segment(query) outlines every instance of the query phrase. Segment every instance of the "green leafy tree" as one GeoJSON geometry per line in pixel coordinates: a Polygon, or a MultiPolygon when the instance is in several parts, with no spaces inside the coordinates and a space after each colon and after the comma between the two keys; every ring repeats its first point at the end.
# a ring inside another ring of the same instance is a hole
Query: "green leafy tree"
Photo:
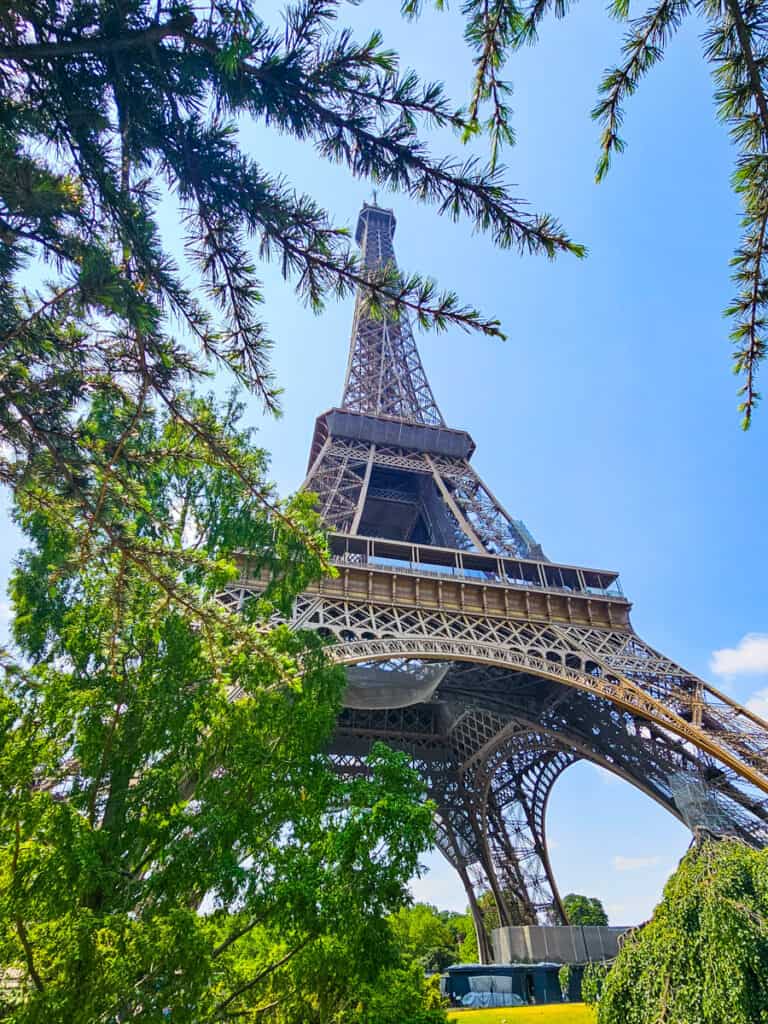
{"type": "Polygon", "coordinates": [[[558,980],[563,1001],[567,1001],[569,997],[570,986],[573,974],[572,966],[569,964],[563,964],[558,971],[558,980]]]}
{"type": "Polygon", "coordinates": [[[659,1021],[695,1021],[701,1024],[751,1024],[768,1019],[768,851],[753,849],[736,840],[703,838],[695,842],[666,886],[663,898],[650,921],[627,938],[601,989],[598,1016],[599,1024],[653,1024],[659,1021]]]}
{"type": "MultiPolygon", "coordinates": [[[[756,386],[757,371],[766,354],[768,339],[768,182],[765,165],[768,148],[768,6],[759,0],[654,0],[643,13],[635,17],[627,0],[610,0],[608,15],[628,24],[619,64],[607,69],[599,86],[599,99],[591,114],[601,128],[600,153],[596,170],[597,181],[603,181],[614,155],[623,152],[626,144],[622,134],[625,102],[635,93],[646,74],[663,59],[667,45],[684,22],[691,19],[703,24],[702,55],[711,70],[718,118],[727,125],[737,153],[732,183],[743,209],[742,239],[731,260],[732,278],[738,292],[725,312],[732,319],[733,369],[740,379],[742,426],[748,428],[760,396],[756,386]]],[[[565,18],[571,5],[565,0],[465,0],[466,38],[473,55],[474,73],[465,137],[484,130],[490,132],[493,158],[500,145],[514,140],[508,101],[512,87],[503,77],[504,63],[518,48],[536,43],[541,25],[547,17],[565,18]]],[[[425,0],[404,0],[404,10],[414,18],[423,9],[425,0]]],[[[442,10],[444,0],[435,0],[434,6],[442,10]]]]}
{"type": "Polygon", "coordinates": [[[601,901],[597,898],[571,893],[565,896],[563,900],[563,906],[565,910],[568,923],[572,925],[594,925],[603,926],[608,925],[608,918],[601,901]]]}
{"type": "MultiPolygon", "coordinates": [[[[511,196],[498,169],[430,153],[420,137],[425,124],[466,132],[468,119],[449,102],[441,87],[402,69],[377,32],[357,42],[340,20],[338,0],[298,0],[269,23],[253,0],[213,0],[201,6],[178,0],[163,4],[142,0],[20,0],[0,12],[0,480],[17,489],[32,478],[56,482],[69,495],[69,507],[41,508],[49,517],[75,506],[83,524],[83,558],[104,541],[140,565],[133,535],[109,529],[109,504],[135,501],[116,471],[123,438],[101,447],[76,419],[86,402],[119,397],[140,415],[147,402],[165,410],[177,427],[205,443],[208,461],[239,474],[257,498],[271,500],[260,477],[238,463],[236,450],[189,403],[187,391],[209,372],[223,372],[277,412],[280,392],[270,370],[271,335],[264,317],[259,262],[275,259],[302,301],[319,311],[327,300],[365,285],[373,315],[409,313],[427,327],[459,326],[499,337],[500,326],[420,275],[363,271],[348,236],[310,196],[297,194],[286,177],[270,176],[240,141],[252,125],[290,135],[352,173],[424,202],[487,233],[497,246],[545,253],[582,252],[550,217],[534,215],[511,196]],[[161,204],[167,221],[178,225],[185,256],[179,263],[160,227],[161,204]],[[33,288],[31,271],[42,266],[48,283],[33,288]]],[[[30,487],[25,500],[43,502],[43,494],[30,487]]],[[[291,525],[300,531],[304,521],[296,514],[291,525]]]]}
{"type": "MultiPolygon", "coordinates": [[[[6,666],[0,700],[0,974],[22,979],[22,1005],[12,1014],[16,1024],[105,1024],[133,1018],[158,1023],[169,1008],[173,1024],[212,1022],[250,1014],[285,994],[275,979],[302,955],[305,979],[311,979],[314,947],[339,933],[367,964],[368,982],[394,957],[386,918],[408,899],[406,885],[431,834],[431,810],[418,779],[400,756],[380,746],[369,757],[367,774],[345,781],[319,751],[334,725],[344,678],[329,664],[319,636],[289,631],[278,619],[320,568],[320,557],[302,545],[281,516],[271,515],[238,474],[209,463],[206,444],[167,418],[98,397],[77,427],[97,447],[113,450],[116,474],[132,500],[110,508],[109,523],[147,557],[141,568],[117,545],[84,562],[81,550],[89,524],[75,495],[19,491],[18,518],[29,540],[13,576],[14,634],[26,663],[6,666]],[[229,612],[215,597],[238,576],[240,551],[248,552],[248,570],[263,586],[260,596],[229,612]],[[154,576],[156,547],[178,574],[174,588],[154,576]],[[69,502],[69,522],[43,508],[69,502]],[[245,941],[260,928],[260,957],[245,941]]],[[[238,407],[231,405],[219,416],[208,401],[187,400],[197,419],[222,437],[250,476],[263,478],[265,458],[236,426],[238,407]]],[[[323,548],[310,497],[302,495],[281,507],[323,548]]]]}
{"type": "Polygon", "coordinates": [[[439,912],[440,916],[451,932],[454,955],[454,962],[459,962],[463,960],[462,948],[469,935],[474,936],[474,924],[471,914],[444,910],[439,912]]]}
{"type": "Polygon", "coordinates": [[[419,964],[411,963],[383,972],[375,985],[362,987],[357,1005],[342,1018],[343,1024],[445,1024],[447,1018],[439,988],[439,977],[425,978],[423,970],[419,964]]]}
{"type": "Polygon", "coordinates": [[[399,946],[406,958],[418,962],[424,971],[440,971],[456,960],[456,948],[455,933],[434,906],[424,903],[417,903],[411,906],[401,908],[389,920],[399,946]]]}
{"type": "Polygon", "coordinates": [[[598,1004],[600,1000],[604,983],[608,973],[608,964],[597,962],[591,962],[585,965],[582,979],[581,990],[582,999],[589,1005],[594,1006],[598,1004]]]}
{"type": "Polygon", "coordinates": [[[462,963],[477,963],[479,959],[477,936],[472,915],[468,912],[463,919],[465,923],[460,938],[458,950],[458,961],[462,963]]]}
{"type": "MultiPolygon", "coordinates": [[[[438,976],[430,982],[419,964],[404,957],[390,927],[380,918],[368,922],[368,932],[362,945],[359,934],[340,929],[307,946],[261,983],[260,1006],[269,1008],[271,1019],[283,1024],[390,1024],[444,1024],[445,1020],[438,976]],[[369,956],[373,947],[376,956],[369,956]]],[[[228,985],[234,986],[251,977],[259,965],[269,965],[285,958],[286,942],[274,929],[259,927],[248,934],[235,952],[229,955],[225,970],[229,971],[228,985]]]]}

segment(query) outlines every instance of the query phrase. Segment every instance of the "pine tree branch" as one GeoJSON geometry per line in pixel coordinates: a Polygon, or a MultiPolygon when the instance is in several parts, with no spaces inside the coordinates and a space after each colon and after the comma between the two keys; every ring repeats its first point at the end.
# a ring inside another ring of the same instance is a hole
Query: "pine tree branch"
{"type": "MultiPolygon", "coordinates": [[[[453,166],[447,161],[432,161],[411,130],[402,131],[403,123],[395,121],[378,132],[371,130],[370,112],[328,101],[336,98],[367,98],[366,105],[395,105],[407,118],[416,113],[462,126],[463,120],[450,113],[436,101],[426,105],[407,94],[398,98],[397,89],[390,95],[380,89],[373,93],[337,84],[332,74],[328,79],[314,71],[312,75],[302,76],[286,69],[280,81],[277,66],[265,68],[248,59],[239,59],[236,68],[247,77],[273,78],[270,102],[285,108],[288,123],[294,118],[297,109],[303,108],[314,119],[307,130],[317,138],[328,156],[345,159],[355,172],[390,182],[397,188],[421,199],[441,203],[441,212],[449,210],[456,215],[463,209],[481,230],[491,232],[497,245],[507,247],[514,245],[532,252],[543,251],[550,256],[561,251],[583,256],[585,248],[570,240],[551,218],[528,216],[515,208],[495,174],[493,164],[486,174],[470,174],[470,164],[453,166]]],[[[208,39],[205,49],[219,62],[228,55],[208,39]]],[[[200,200],[200,188],[194,181],[194,167],[185,154],[186,163],[200,200]]],[[[508,133],[505,120],[496,119],[496,131],[504,135],[508,133]]],[[[366,47],[364,54],[364,68],[373,60],[366,47]]],[[[178,124],[179,115],[172,105],[170,109],[178,124]]],[[[498,0],[499,8],[503,8],[505,0],[498,0]]],[[[495,54],[500,44],[493,44],[495,54]]],[[[496,89],[502,88],[494,78],[496,89]]]]}
{"type": "Polygon", "coordinates": [[[77,290],[78,284],[73,284],[57,291],[52,296],[26,317],[16,320],[11,328],[10,328],[0,336],[0,344],[6,344],[23,333],[24,329],[36,321],[64,299],[72,295],[77,290]]]}
{"type": "Polygon", "coordinates": [[[433,120],[436,124],[450,123],[453,128],[466,130],[470,124],[460,111],[447,112],[439,104],[416,100],[408,100],[407,104],[382,90],[374,92],[356,88],[349,88],[344,90],[344,95],[369,104],[372,103],[383,108],[393,108],[399,110],[407,109],[408,113],[416,113],[433,120]]]}
{"type": "Polygon", "coordinates": [[[373,134],[352,118],[308,100],[318,120],[337,132],[349,134],[356,151],[351,161],[356,172],[390,183],[396,188],[423,201],[431,201],[438,204],[441,213],[449,211],[457,218],[462,211],[473,219],[478,229],[489,232],[498,246],[504,248],[515,246],[521,251],[544,252],[551,257],[562,251],[583,257],[585,250],[583,246],[572,241],[550,217],[526,215],[515,207],[498,182],[495,172],[475,173],[473,160],[457,167],[446,161],[433,162],[410,140],[404,142],[393,136],[373,134]],[[382,160],[382,150],[388,154],[389,159],[382,160]]]}
{"type": "Polygon", "coordinates": [[[736,30],[742,55],[748,71],[752,94],[756,104],[762,124],[764,140],[763,150],[768,151],[768,101],[752,45],[751,35],[743,17],[739,0],[726,0],[726,7],[731,17],[736,30]]]}
{"type": "Polygon", "coordinates": [[[607,72],[600,86],[600,92],[605,96],[592,111],[592,117],[604,125],[601,141],[601,153],[596,170],[596,181],[601,182],[609,170],[612,152],[623,152],[625,143],[618,133],[623,118],[622,103],[634,93],[641,79],[663,56],[663,48],[672,30],[676,29],[689,9],[689,0],[663,0],[656,6],[632,23],[632,29],[625,39],[623,50],[628,58],[624,64],[607,72]]]}
{"type": "Polygon", "coordinates": [[[743,415],[742,426],[745,430],[749,428],[754,410],[760,396],[756,389],[755,379],[758,367],[766,352],[766,343],[760,332],[765,330],[765,320],[759,313],[766,303],[767,283],[763,274],[763,262],[766,256],[766,242],[768,238],[768,202],[758,216],[745,218],[745,227],[752,223],[752,229],[747,234],[744,246],[737,253],[732,263],[736,268],[734,279],[745,287],[725,313],[736,318],[736,325],[730,337],[739,346],[734,357],[734,372],[745,375],[744,383],[739,394],[744,396],[739,408],[743,415]]]}
{"type": "Polygon", "coordinates": [[[749,344],[745,359],[746,371],[743,427],[746,429],[750,426],[753,409],[758,398],[755,387],[755,375],[758,362],[764,354],[765,345],[758,335],[758,310],[760,303],[760,291],[762,280],[761,268],[766,242],[766,233],[768,229],[768,207],[765,208],[760,221],[753,276],[749,331],[749,344]]]}
{"type": "MultiPolygon", "coordinates": [[[[514,48],[520,48],[524,43],[532,44],[536,42],[538,26],[547,11],[552,4],[553,0],[535,0],[528,8],[525,18],[514,36],[513,42],[514,48]]],[[[555,13],[557,17],[564,17],[567,8],[564,0],[556,0],[555,7],[555,13]]]]}
{"type": "MultiPolygon", "coordinates": [[[[15,46],[0,46],[0,59],[20,63],[87,54],[97,54],[112,53],[150,45],[169,37],[185,38],[197,20],[191,13],[173,19],[165,24],[152,26],[144,30],[129,32],[114,38],[100,37],[84,38],[68,42],[24,44],[15,46]]],[[[191,38],[200,45],[200,41],[192,34],[191,38]]]]}
{"type": "Polygon", "coordinates": [[[478,111],[483,92],[485,91],[487,78],[494,73],[493,64],[494,58],[498,53],[500,44],[496,37],[499,31],[502,8],[502,3],[496,2],[493,17],[489,13],[489,0],[484,0],[482,17],[483,31],[483,43],[481,53],[477,60],[477,68],[474,89],[470,100],[469,115],[470,121],[476,123],[478,118],[478,111]]]}

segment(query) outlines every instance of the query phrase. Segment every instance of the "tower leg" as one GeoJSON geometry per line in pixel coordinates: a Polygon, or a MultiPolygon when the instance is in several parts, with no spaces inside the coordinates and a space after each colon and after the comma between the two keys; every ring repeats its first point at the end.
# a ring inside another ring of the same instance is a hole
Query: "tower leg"
{"type": "Polygon", "coordinates": [[[485,925],[483,913],[477,898],[476,891],[469,873],[466,860],[460,852],[461,845],[448,818],[440,816],[437,825],[437,845],[444,857],[457,873],[461,881],[466,894],[469,912],[473,921],[477,943],[479,964],[487,964],[493,962],[492,948],[485,925]]]}
{"type": "Polygon", "coordinates": [[[508,894],[507,902],[514,902],[513,915],[499,913],[502,924],[565,923],[565,915],[547,851],[545,824],[546,805],[553,785],[563,770],[576,759],[572,752],[547,746],[529,735],[515,737],[513,741],[501,747],[478,768],[476,775],[477,789],[484,788],[485,798],[480,804],[484,809],[484,831],[496,865],[504,882],[502,898],[508,894]]]}
{"type": "Polygon", "coordinates": [[[457,871],[464,887],[467,897],[469,908],[473,921],[477,943],[479,963],[484,964],[492,963],[494,959],[489,936],[485,925],[483,912],[478,902],[474,888],[465,865],[457,865],[457,871]]]}
{"type": "Polygon", "coordinates": [[[520,856],[523,851],[514,847],[511,841],[509,828],[493,794],[489,794],[485,816],[488,841],[497,875],[502,883],[501,895],[505,913],[499,908],[500,923],[504,926],[531,924],[537,924],[537,913],[529,891],[529,880],[525,877],[521,864],[520,856]]]}

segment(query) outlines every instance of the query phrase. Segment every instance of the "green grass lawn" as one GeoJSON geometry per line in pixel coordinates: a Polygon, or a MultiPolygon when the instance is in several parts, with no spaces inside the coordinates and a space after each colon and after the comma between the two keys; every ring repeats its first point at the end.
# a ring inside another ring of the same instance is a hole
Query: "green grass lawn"
{"type": "Polygon", "coordinates": [[[551,1024],[594,1024],[595,1018],[593,1008],[581,1003],[520,1007],[510,1007],[489,1009],[449,1011],[449,1019],[457,1024],[551,1024]]]}

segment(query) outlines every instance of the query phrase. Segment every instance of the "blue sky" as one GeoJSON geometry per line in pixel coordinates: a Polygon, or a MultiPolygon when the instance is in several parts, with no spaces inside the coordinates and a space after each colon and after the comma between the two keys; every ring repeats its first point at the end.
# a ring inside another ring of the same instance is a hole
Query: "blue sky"
{"type": "MultiPolygon", "coordinates": [[[[739,430],[723,309],[732,295],[727,264],[738,236],[738,208],[728,186],[733,156],[724,128],[715,122],[711,83],[700,56],[699,25],[691,23],[672,44],[667,58],[629,103],[625,134],[630,144],[601,187],[593,183],[598,131],[589,118],[601,72],[619,53],[621,28],[595,6],[575,7],[565,21],[546,24],[538,48],[516,55],[510,69],[518,144],[504,156],[517,194],[557,216],[591,251],[587,260],[530,258],[496,251],[487,239],[398,196],[378,195],[398,216],[396,247],[401,266],[429,274],[502,322],[510,338],[505,344],[455,332],[417,339],[434,391],[449,424],[470,430],[477,444],[476,467],[513,515],[521,517],[552,559],[620,570],[636,630],[652,645],[766,713],[768,709],[768,625],[765,449],[768,436],[768,401],[747,436],[739,430]]],[[[603,898],[614,923],[633,923],[647,916],[688,841],[686,830],[645,797],[586,763],[568,769],[554,790],[547,820],[560,888],[603,898]]],[[[285,493],[303,480],[314,416],[340,399],[353,303],[332,304],[319,319],[300,305],[274,266],[265,270],[266,313],[276,340],[274,367],[285,391],[283,419],[269,421],[252,402],[248,414],[273,458],[273,477],[285,493]]],[[[370,3],[343,11],[360,32],[380,26],[388,43],[427,78],[442,80],[458,103],[466,98],[470,72],[458,14],[428,13],[415,25],[399,21],[396,4],[370,3]]],[[[262,128],[247,127],[243,144],[268,168],[310,192],[350,228],[371,187],[316,158],[309,149],[262,128]]],[[[417,897],[462,910],[464,893],[438,855],[425,859],[430,871],[412,886],[417,897]]],[[[2,566],[6,573],[19,540],[9,524],[2,532],[2,566]]],[[[442,134],[435,145],[460,153],[459,142],[442,134]]],[[[164,225],[171,239],[177,234],[178,219],[169,212],[164,225]]]]}

